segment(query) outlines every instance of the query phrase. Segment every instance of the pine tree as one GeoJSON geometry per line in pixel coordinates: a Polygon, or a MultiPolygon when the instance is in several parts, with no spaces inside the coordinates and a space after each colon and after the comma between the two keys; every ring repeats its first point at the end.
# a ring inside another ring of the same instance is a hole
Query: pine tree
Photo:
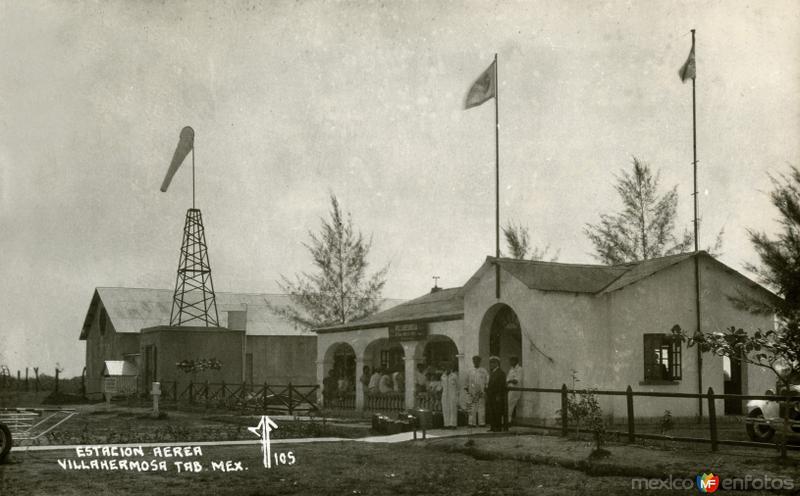
{"type": "MultiPolygon", "coordinates": [[[[784,299],[775,307],[764,309],[770,313],[775,313],[796,330],[800,323],[800,170],[792,166],[790,175],[772,179],[774,189],[770,194],[771,203],[778,209],[781,216],[779,220],[782,231],[778,233],[776,238],[772,239],[762,231],[748,230],[749,237],[761,261],[760,267],[749,263],[748,269],[757,274],[764,283],[774,289],[784,299]]],[[[757,302],[749,302],[752,306],[756,307],[757,302]]]]}
{"type": "MultiPolygon", "coordinates": [[[[620,264],[690,251],[693,244],[693,234],[686,229],[681,235],[676,235],[677,185],[663,195],[658,194],[659,173],[653,174],[649,165],[633,156],[633,171],[622,171],[615,187],[623,202],[624,209],[618,214],[601,214],[599,224],[587,224],[584,231],[594,245],[596,258],[606,264],[620,264]]],[[[714,249],[718,248],[721,242],[721,232],[714,249]]]]}
{"type": "Polygon", "coordinates": [[[312,256],[317,271],[312,274],[305,273],[297,274],[294,282],[282,275],[281,289],[289,295],[292,305],[272,309],[300,326],[309,329],[345,323],[362,318],[377,311],[388,270],[388,265],[368,277],[367,272],[368,264],[367,259],[371,246],[371,240],[365,240],[362,234],[354,229],[350,213],[343,215],[337,197],[331,193],[331,208],[329,221],[323,218],[320,233],[309,232],[310,242],[305,244],[312,256]]]}
{"type": "Polygon", "coordinates": [[[549,252],[551,247],[548,245],[543,248],[535,247],[531,248],[529,229],[525,226],[509,222],[503,227],[503,231],[511,258],[521,260],[528,259],[536,261],[541,260],[556,261],[558,257],[558,251],[551,257],[549,252]],[[530,258],[527,257],[530,252],[530,258]]]}

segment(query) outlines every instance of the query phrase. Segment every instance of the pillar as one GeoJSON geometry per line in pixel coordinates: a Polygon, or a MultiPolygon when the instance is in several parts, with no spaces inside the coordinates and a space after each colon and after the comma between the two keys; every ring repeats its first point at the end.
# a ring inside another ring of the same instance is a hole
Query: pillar
{"type": "Polygon", "coordinates": [[[422,342],[418,341],[402,342],[404,353],[405,392],[405,405],[406,409],[413,409],[416,405],[416,383],[415,379],[416,365],[418,361],[416,354],[417,346],[422,342]]]}
{"type": "MultiPolygon", "coordinates": [[[[323,397],[322,395],[323,381],[327,372],[326,370],[328,362],[324,360],[316,360],[317,370],[317,384],[320,386],[317,390],[317,403],[322,404],[323,397]]],[[[322,406],[327,406],[326,404],[322,406]]]]}
{"type": "Polygon", "coordinates": [[[356,374],[357,372],[355,388],[355,409],[358,411],[363,411],[365,406],[364,387],[360,379],[363,372],[364,363],[363,352],[361,353],[357,353],[356,358],[356,374]]]}

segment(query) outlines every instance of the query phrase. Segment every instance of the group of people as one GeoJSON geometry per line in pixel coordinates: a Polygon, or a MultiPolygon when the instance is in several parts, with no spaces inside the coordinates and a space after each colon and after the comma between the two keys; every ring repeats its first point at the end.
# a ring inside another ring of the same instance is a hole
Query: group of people
{"type": "MultiPolygon", "coordinates": [[[[472,358],[473,367],[467,372],[465,382],[461,384],[456,364],[452,361],[446,361],[436,368],[419,364],[414,379],[416,391],[425,391],[437,395],[441,394],[441,407],[445,428],[456,428],[458,421],[459,404],[463,404],[468,416],[468,424],[472,426],[484,426],[488,423],[492,432],[501,431],[503,415],[506,414],[510,420],[513,416],[521,395],[521,391],[507,391],[507,387],[522,387],[523,373],[517,357],[513,356],[509,358],[510,367],[507,374],[502,370],[499,356],[492,356],[489,360],[489,370],[481,366],[483,360],[479,355],[472,358]]],[[[365,394],[382,394],[403,392],[405,388],[405,376],[400,368],[377,367],[373,369],[364,365],[360,379],[365,394]]],[[[337,374],[336,370],[331,370],[323,382],[323,396],[327,402],[340,396],[342,392],[354,390],[354,384],[346,378],[346,374],[337,374]]]]}
{"type": "Polygon", "coordinates": [[[465,383],[461,386],[457,369],[452,362],[444,362],[441,372],[426,370],[424,365],[419,365],[415,380],[418,390],[426,391],[436,394],[441,393],[441,405],[445,428],[457,427],[459,403],[463,404],[468,416],[468,424],[472,426],[484,426],[488,423],[492,432],[501,431],[503,415],[507,412],[509,420],[514,413],[521,395],[520,391],[507,391],[507,387],[522,387],[522,369],[516,356],[509,358],[510,367],[508,375],[502,370],[499,357],[493,355],[489,360],[489,371],[481,366],[482,360],[481,356],[473,356],[473,367],[467,372],[465,383]]]}
{"type": "Polygon", "coordinates": [[[359,380],[362,384],[364,393],[375,394],[380,393],[384,394],[394,392],[403,392],[405,388],[405,381],[404,372],[398,368],[392,370],[387,367],[377,367],[371,372],[370,366],[364,366],[362,370],[362,374],[359,380]]]}
{"type": "MultiPolygon", "coordinates": [[[[509,419],[513,416],[521,394],[520,391],[507,391],[507,387],[522,387],[522,370],[517,357],[513,356],[509,359],[510,367],[507,375],[501,367],[500,358],[496,356],[489,357],[489,371],[481,366],[482,360],[480,356],[473,356],[472,361],[474,366],[468,372],[463,390],[465,395],[464,402],[468,416],[468,424],[472,426],[489,424],[491,432],[499,432],[502,428],[503,415],[507,414],[509,419]]],[[[454,425],[454,418],[445,420],[445,425],[454,425]]],[[[443,413],[444,411],[444,396],[443,398],[443,413]]]]}

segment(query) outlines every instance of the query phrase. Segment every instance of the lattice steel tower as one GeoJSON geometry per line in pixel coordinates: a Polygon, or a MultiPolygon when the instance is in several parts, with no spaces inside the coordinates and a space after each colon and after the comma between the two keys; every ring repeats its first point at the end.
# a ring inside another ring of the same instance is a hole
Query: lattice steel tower
{"type": "Polygon", "coordinates": [[[194,130],[188,126],[181,130],[179,142],[161,187],[161,192],[166,192],[173,177],[190,151],[192,155],[192,208],[187,211],[170,320],[170,326],[192,325],[219,326],[219,321],[201,213],[195,206],[195,153],[194,130]]]}
{"type": "Polygon", "coordinates": [[[187,211],[171,314],[170,326],[193,325],[218,326],[219,322],[214,290],[201,213],[199,209],[192,208],[187,211]]]}

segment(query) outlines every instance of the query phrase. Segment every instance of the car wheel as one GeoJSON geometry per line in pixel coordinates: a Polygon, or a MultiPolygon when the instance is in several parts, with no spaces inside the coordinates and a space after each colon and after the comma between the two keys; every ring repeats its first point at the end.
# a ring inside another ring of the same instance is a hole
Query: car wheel
{"type": "Polygon", "coordinates": [[[0,464],[4,463],[5,459],[11,448],[12,444],[12,437],[10,432],[7,426],[3,424],[0,424],[0,464]]]}
{"type": "MultiPolygon", "coordinates": [[[[746,427],[747,433],[750,439],[755,442],[769,442],[773,437],[775,433],[774,429],[768,425],[753,422],[747,423],[746,427]]],[[[759,410],[753,410],[748,414],[748,418],[753,419],[763,419],[763,413],[759,410]]]]}

